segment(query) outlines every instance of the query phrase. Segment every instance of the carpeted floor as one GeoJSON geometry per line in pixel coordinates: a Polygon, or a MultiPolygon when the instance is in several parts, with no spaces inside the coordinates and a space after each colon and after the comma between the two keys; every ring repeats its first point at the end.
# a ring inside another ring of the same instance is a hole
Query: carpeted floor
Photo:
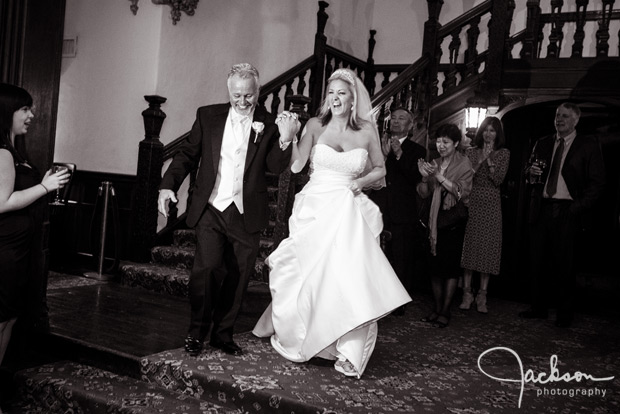
{"type": "MultiPolygon", "coordinates": [[[[427,295],[416,295],[403,317],[389,316],[380,321],[378,343],[362,379],[348,378],[336,372],[331,364],[321,360],[300,364],[289,362],[274,351],[268,340],[256,338],[249,332],[238,333],[234,339],[247,351],[243,357],[232,357],[207,346],[198,357],[190,357],[180,348],[168,350],[142,358],[140,375],[149,386],[143,397],[126,379],[96,369],[56,364],[33,368],[28,383],[33,392],[47,393],[45,399],[54,402],[55,411],[46,411],[35,405],[21,406],[31,412],[80,412],[92,394],[99,402],[120,401],[118,408],[107,408],[107,412],[133,412],[284,413],[450,413],[456,414],[539,413],[563,414],[584,413],[620,413],[620,358],[618,313],[607,316],[579,313],[572,327],[565,329],[554,327],[553,313],[548,320],[522,320],[515,315],[526,306],[512,301],[489,298],[489,315],[454,310],[450,326],[444,329],[435,328],[419,320],[428,313],[431,298],[427,295]],[[64,387],[70,385],[82,388],[86,399],[78,399],[76,390],[60,392],[47,386],[64,387]],[[170,392],[181,393],[182,398],[170,400],[170,392]],[[53,393],[64,403],[51,399],[53,393]],[[193,397],[202,398],[196,405],[193,397]]],[[[50,289],[100,282],[87,279],[55,278],[50,283],[50,289]]]]}
{"type": "Polygon", "coordinates": [[[249,352],[241,357],[231,357],[209,348],[195,358],[188,357],[180,348],[143,358],[142,377],[176,391],[196,396],[206,395],[225,403],[233,403],[245,412],[441,413],[620,413],[620,379],[595,381],[583,379],[586,374],[598,379],[616,377],[620,372],[620,350],[617,346],[620,335],[620,326],[613,321],[598,317],[580,315],[571,329],[555,328],[552,318],[546,321],[528,321],[515,317],[523,305],[508,301],[490,300],[490,315],[485,316],[474,311],[453,313],[450,327],[441,330],[419,321],[428,308],[427,298],[417,298],[404,317],[389,316],[382,321],[376,349],[364,375],[360,380],[345,377],[334,370],[331,364],[306,363],[298,364],[287,361],[274,351],[267,340],[255,338],[248,332],[235,338],[249,352]]]}

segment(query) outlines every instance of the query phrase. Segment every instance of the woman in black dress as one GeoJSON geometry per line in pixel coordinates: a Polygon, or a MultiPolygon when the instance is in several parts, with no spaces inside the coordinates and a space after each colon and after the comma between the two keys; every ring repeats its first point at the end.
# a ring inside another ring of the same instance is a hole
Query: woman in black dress
{"type": "Polygon", "coordinates": [[[33,231],[33,221],[27,207],[41,197],[61,187],[68,182],[69,174],[65,172],[52,174],[49,170],[42,179],[39,174],[15,148],[15,137],[26,133],[34,116],[32,109],[33,99],[27,91],[14,85],[0,83],[0,365],[7,348],[13,326],[20,312],[20,307],[24,300],[24,292],[28,277],[28,266],[30,258],[30,248],[33,231]]]}

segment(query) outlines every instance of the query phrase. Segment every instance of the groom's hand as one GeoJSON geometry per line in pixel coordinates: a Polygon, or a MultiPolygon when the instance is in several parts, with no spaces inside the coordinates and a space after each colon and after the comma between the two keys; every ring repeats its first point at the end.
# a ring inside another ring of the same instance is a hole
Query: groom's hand
{"type": "Polygon", "coordinates": [[[163,189],[159,191],[158,204],[158,212],[167,218],[168,214],[166,202],[169,200],[175,203],[179,202],[178,201],[173,191],[168,189],[163,189]]]}
{"type": "Polygon", "coordinates": [[[276,119],[276,124],[278,127],[282,143],[288,143],[292,141],[299,131],[301,124],[297,118],[297,115],[288,111],[284,111],[278,115],[276,119]]]}

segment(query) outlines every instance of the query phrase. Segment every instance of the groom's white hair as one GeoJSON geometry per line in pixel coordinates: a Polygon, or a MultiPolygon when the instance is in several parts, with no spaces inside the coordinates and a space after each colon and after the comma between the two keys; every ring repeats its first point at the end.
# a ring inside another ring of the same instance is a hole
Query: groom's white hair
{"type": "Polygon", "coordinates": [[[244,79],[249,78],[253,78],[255,82],[257,89],[261,88],[260,87],[259,72],[255,67],[248,63],[240,63],[232,66],[228,74],[227,81],[230,88],[230,81],[233,76],[237,76],[244,79]]]}

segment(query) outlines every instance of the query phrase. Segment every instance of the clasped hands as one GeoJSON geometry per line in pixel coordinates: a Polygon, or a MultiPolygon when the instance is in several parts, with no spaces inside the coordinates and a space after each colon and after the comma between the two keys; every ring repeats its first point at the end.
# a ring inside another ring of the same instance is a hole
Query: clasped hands
{"type": "Polygon", "coordinates": [[[399,159],[402,154],[402,147],[399,139],[395,138],[391,138],[389,134],[385,133],[381,141],[382,150],[385,156],[387,156],[391,150],[395,155],[399,159]]]}
{"type": "Polygon", "coordinates": [[[422,177],[426,178],[430,176],[435,175],[437,171],[436,164],[433,162],[428,162],[421,158],[419,159],[418,160],[418,169],[422,177]]]}
{"type": "Polygon", "coordinates": [[[301,124],[296,114],[289,111],[282,111],[276,118],[275,122],[278,127],[281,138],[283,143],[289,142],[294,140],[294,138],[300,130],[301,124]]]}

